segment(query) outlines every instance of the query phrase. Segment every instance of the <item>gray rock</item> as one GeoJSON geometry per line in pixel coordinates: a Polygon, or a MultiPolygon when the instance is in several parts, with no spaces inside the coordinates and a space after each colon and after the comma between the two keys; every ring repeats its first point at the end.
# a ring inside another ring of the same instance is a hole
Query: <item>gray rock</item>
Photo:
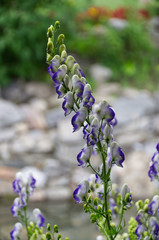
{"type": "Polygon", "coordinates": [[[155,187],[154,183],[151,182],[148,176],[149,165],[151,156],[149,154],[145,154],[145,152],[138,151],[134,151],[132,152],[126,156],[126,159],[124,163],[124,167],[122,168],[115,166],[114,167],[112,176],[115,182],[117,182],[120,186],[125,183],[127,183],[133,193],[134,200],[135,199],[143,199],[152,197],[154,193],[155,187]]]}
{"type": "Polygon", "coordinates": [[[51,188],[47,188],[46,191],[46,197],[48,200],[57,201],[65,201],[70,199],[71,197],[72,199],[72,190],[71,192],[70,188],[66,187],[58,187],[53,189],[51,188]]]}
{"type": "Polygon", "coordinates": [[[51,138],[50,140],[49,134],[45,133],[44,131],[38,130],[33,130],[28,133],[21,135],[16,138],[11,145],[11,150],[12,152],[17,154],[24,153],[46,153],[53,152],[54,148],[54,144],[52,140],[51,138]]]}
{"type": "Polygon", "coordinates": [[[47,126],[49,127],[47,128],[51,128],[56,127],[59,121],[64,118],[64,111],[60,108],[55,108],[57,109],[53,109],[47,112],[45,116],[47,126]]]}
{"type": "Polygon", "coordinates": [[[6,142],[11,140],[15,137],[15,133],[16,133],[14,128],[10,127],[10,128],[1,129],[0,140],[0,142],[6,142]]]}
{"type": "Polygon", "coordinates": [[[0,127],[7,127],[13,124],[23,120],[23,115],[19,108],[14,104],[8,101],[2,100],[1,98],[0,103],[0,127]]]}
{"type": "Polygon", "coordinates": [[[155,113],[156,112],[158,107],[156,105],[155,99],[151,95],[146,92],[142,92],[138,94],[135,97],[131,98],[126,97],[122,97],[118,99],[114,102],[113,107],[115,110],[116,116],[118,120],[119,124],[123,124],[128,123],[133,120],[140,118],[147,115],[151,115],[155,113]]]}
{"type": "Polygon", "coordinates": [[[48,104],[46,100],[45,99],[35,98],[31,100],[30,103],[31,107],[32,107],[39,112],[43,112],[42,113],[46,111],[48,107],[48,104]]]}

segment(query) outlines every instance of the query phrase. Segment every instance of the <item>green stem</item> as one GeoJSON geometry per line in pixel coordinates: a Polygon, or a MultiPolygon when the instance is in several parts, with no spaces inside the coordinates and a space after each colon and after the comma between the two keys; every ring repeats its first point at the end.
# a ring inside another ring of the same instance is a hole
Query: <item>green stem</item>
{"type": "MultiPolygon", "coordinates": [[[[109,177],[107,175],[106,160],[106,156],[105,152],[103,152],[102,146],[100,140],[98,143],[98,147],[101,154],[103,166],[103,176],[104,192],[104,204],[105,220],[105,225],[104,223],[105,227],[106,227],[110,233],[111,229],[109,216],[108,209],[109,211],[108,204],[108,185],[109,177]]],[[[110,239],[112,240],[114,239],[113,236],[110,235],[110,239]]]]}
{"type": "Polygon", "coordinates": [[[26,205],[23,209],[24,213],[24,221],[23,221],[26,228],[27,235],[27,239],[29,240],[29,235],[28,226],[27,213],[27,207],[26,205]]]}

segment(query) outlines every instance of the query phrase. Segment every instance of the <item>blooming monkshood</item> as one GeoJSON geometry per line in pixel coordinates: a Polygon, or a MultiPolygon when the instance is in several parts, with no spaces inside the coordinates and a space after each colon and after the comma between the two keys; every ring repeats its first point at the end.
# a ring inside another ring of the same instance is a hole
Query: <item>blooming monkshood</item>
{"type": "MultiPolygon", "coordinates": [[[[87,81],[83,72],[73,56],[68,55],[64,41],[64,35],[60,34],[57,39],[57,46],[60,48],[55,48],[54,37],[56,31],[59,26],[59,22],[56,22],[54,26],[51,25],[48,29],[47,60],[48,65],[49,63],[48,71],[55,87],[57,92],[58,98],[63,98],[62,108],[63,108],[65,116],[72,114],[71,122],[73,127],[73,132],[81,130],[83,131],[83,138],[85,142],[84,146],[77,157],[78,166],[89,167],[93,170],[93,182],[92,177],[87,180],[83,180],[74,191],[73,196],[77,204],[78,203],[86,202],[86,211],[91,213],[91,222],[96,222],[98,226],[105,226],[104,234],[112,231],[114,236],[109,239],[113,240],[120,228],[121,230],[122,218],[119,222],[119,226],[117,228],[113,228],[110,223],[111,219],[110,214],[111,208],[115,215],[115,203],[113,199],[108,202],[108,196],[111,189],[110,175],[113,164],[123,168],[123,163],[125,159],[124,154],[118,144],[113,139],[113,129],[117,122],[113,108],[105,101],[99,103],[95,103],[95,99],[92,93],[91,86],[87,81]],[[92,154],[96,152],[100,154],[101,158],[101,165],[100,169],[92,165],[91,160],[92,154]],[[100,216],[98,220],[96,214],[100,216]]],[[[128,206],[131,201],[131,196],[129,192],[127,192],[127,197],[124,201],[128,206]],[[128,193],[129,195],[129,202],[128,199],[128,193]]]]}
{"type": "MultiPolygon", "coordinates": [[[[15,198],[13,204],[11,208],[11,212],[14,217],[18,217],[19,218],[22,223],[23,221],[25,228],[26,226],[27,234],[29,236],[28,230],[27,228],[29,223],[28,222],[29,219],[27,215],[27,207],[29,199],[29,198],[33,193],[35,188],[36,182],[35,178],[33,177],[31,173],[30,174],[26,174],[21,172],[18,172],[16,175],[15,179],[13,182],[13,189],[16,194],[18,194],[18,197],[15,198]]],[[[45,225],[44,224],[45,220],[39,209],[34,209],[33,212],[34,217],[35,221],[35,224],[40,228],[45,225]]],[[[19,234],[22,227],[22,224],[18,222],[19,223],[16,223],[14,228],[11,232],[10,235],[12,240],[19,240],[19,234]]]]}

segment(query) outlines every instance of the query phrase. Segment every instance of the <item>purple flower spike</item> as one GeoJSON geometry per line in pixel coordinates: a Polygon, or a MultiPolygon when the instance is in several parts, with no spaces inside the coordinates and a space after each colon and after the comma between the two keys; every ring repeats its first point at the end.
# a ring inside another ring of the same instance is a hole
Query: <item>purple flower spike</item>
{"type": "Polygon", "coordinates": [[[87,162],[90,158],[93,150],[92,147],[90,147],[86,145],[82,150],[77,156],[77,160],[79,164],[78,166],[80,166],[85,167],[87,162]]]}
{"type": "Polygon", "coordinates": [[[89,186],[89,182],[85,180],[86,181],[84,181],[79,184],[77,189],[73,192],[73,196],[76,201],[76,203],[81,203],[83,202],[83,198],[86,197],[86,196],[88,192],[89,186]]]}
{"type": "Polygon", "coordinates": [[[10,233],[11,240],[16,240],[20,239],[19,236],[22,229],[22,224],[18,222],[17,222],[14,227],[12,231],[10,233]]]}
{"type": "Polygon", "coordinates": [[[45,219],[42,214],[40,210],[41,209],[35,208],[33,211],[34,219],[35,217],[35,222],[39,228],[46,226],[45,225],[45,219]]]}
{"type": "Polygon", "coordinates": [[[73,97],[73,93],[69,91],[64,98],[64,103],[63,101],[62,107],[65,113],[65,117],[66,116],[71,113],[74,103],[73,97]]]}
{"type": "Polygon", "coordinates": [[[88,114],[88,112],[86,108],[82,107],[72,118],[71,122],[73,126],[73,130],[74,132],[80,129],[82,125],[86,119],[86,118],[88,114]]]}
{"type": "Polygon", "coordinates": [[[116,142],[112,142],[110,146],[110,150],[112,159],[112,162],[116,164],[117,166],[122,167],[124,166],[122,164],[125,159],[124,153],[123,153],[121,149],[116,142]]]}

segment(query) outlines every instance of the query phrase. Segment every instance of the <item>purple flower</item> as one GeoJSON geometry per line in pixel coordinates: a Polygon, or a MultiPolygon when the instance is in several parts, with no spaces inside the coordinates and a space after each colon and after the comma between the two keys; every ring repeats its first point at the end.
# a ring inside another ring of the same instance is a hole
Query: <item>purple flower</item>
{"type": "Polygon", "coordinates": [[[156,238],[156,240],[159,239],[159,226],[157,222],[157,219],[155,217],[151,217],[149,220],[149,224],[152,230],[151,229],[152,233],[153,236],[155,240],[156,238]]]}
{"type": "Polygon", "coordinates": [[[136,220],[138,224],[142,224],[144,219],[144,214],[143,210],[140,210],[138,213],[137,217],[136,215],[136,220]]]}
{"type": "Polygon", "coordinates": [[[91,123],[90,130],[90,132],[87,136],[87,144],[88,146],[93,145],[95,145],[98,141],[99,125],[99,124],[98,120],[95,116],[91,123]]]}
{"type": "Polygon", "coordinates": [[[73,196],[76,201],[76,203],[82,203],[84,198],[84,196],[85,198],[88,192],[89,186],[89,182],[85,180],[86,181],[83,181],[79,184],[77,189],[73,192],[73,196]]]}
{"type": "Polygon", "coordinates": [[[56,87],[56,92],[58,96],[58,98],[61,98],[65,95],[66,91],[62,84],[58,85],[56,87]]]}
{"type": "Polygon", "coordinates": [[[72,80],[73,90],[74,88],[75,93],[78,98],[82,98],[84,89],[84,85],[85,83],[81,81],[81,80],[78,75],[73,75],[72,80]]]}
{"type": "Polygon", "coordinates": [[[159,160],[159,142],[156,146],[156,150],[157,150],[154,154],[152,158],[152,162],[153,161],[159,160]]]}
{"type": "Polygon", "coordinates": [[[78,166],[80,166],[85,167],[86,165],[86,164],[90,158],[93,150],[91,146],[89,146],[85,145],[85,146],[77,156],[77,160],[79,164],[78,166]]]}
{"type": "Polygon", "coordinates": [[[89,109],[91,109],[93,104],[95,103],[95,100],[91,93],[91,86],[88,84],[86,84],[84,88],[83,95],[83,106],[89,109]]]}
{"type": "Polygon", "coordinates": [[[146,232],[146,229],[144,225],[140,224],[138,224],[137,229],[136,227],[135,233],[137,236],[139,240],[143,239],[142,238],[142,234],[144,233],[145,230],[146,232]]]}
{"type": "Polygon", "coordinates": [[[99,117],[103,120],[105,119],[108,123],[112,122],[113,118],[114,120],[115,114],[113,110],[110,106],[106,101],[102,101],[99,105],[96,110],[97,111],[97,115],[99,115],[99,117]]]}
{"type": "Polygon", "coordinates": [[[19,236],[20,233],[22,229],[22,224],[18,222],[17,222],[14,227],[12,231],[10,233],[11,240],[16,240],[20,239],[19,236]]]}
{"type": "Polygon", "coordinates": [[[67,66],[64,64],[62,64],[58,69],[52,76],[52,80],[54,81],[55,85],[56,86],[60,84],[61,84],[61,83],[67,72],[67,66]]]}
{"type": "Polygon", "coordinates": [[[51,62],[51,63],[48,68],[48,72],[50,75],[52,79],[54,73],[54,71],[55,73],[60,65],[60,56],[59,55],[55,55],[51,62]]]}
{"type": "Polygon", "coordinates": [[[150,164],[150,168],[148,172],[148,176],[150,177],[151,181],[156,180],[154,179],[158,179],[159,171],[159,142],[156,147],[156,151],[157,150],[154,154],[152,158],[152,160],[150,164]]]}
{"type": "Polygon", "coordinates": [[[62,105],[62,107],[65,113],[65,117],[66,116],[71,113],[74,103],[73,97],[73,93],[69,91],[69,93],[68,91],[65,97],[64,96],[64,101],[62,105]]]}
{"type": "Polygon", "coordinates": [[[120,167],[124,167],[123,166],[122,164],[125,159],[124,153],[123,153],[121,149],[116,142],[112,142],[110,146],[110,150],[112,159],[112,163],[113,163],[120,167]]]}
{"type": "Polygon", "coordinates": [[[34,219],[35,217],[35,222],[39,228],[46,226],[45,225],[45,219],[42,214],[40,210],[41,209],[35,208],[33,211],[34,219]]]}
{"type": "Polygon", "coordinates": [[[13,204],[11,208],[11,212],[14,217],[17,217],[20,210],[21,209],[20,198],[16,197],[18,198],[15,198],[13,204]]]}
{"type": "Polygon", "coordinates": [[[73,126],[73,130],[74,132],[80,129],[86,119],[86,118],[88,114],[88,112],[86,108],[84,107],[82,107],[72,118],[71,122],[73,126]]]}
{"type": "Polygon", "coordinates": [[[159,169],[159,162],[155,161],[153,162],[151,162],[150,168],[148,172],[148,176],[150,177],[151,181],[152,181],[156,178],[158,177],[159,169]]]}
{"type": "Polygon", "coordinates": [[[158,215],[159,205],[159,196],[157,195],[155,195],[152,200],[152,201],[148,206],[148,214],[150,214],[152,216],[156,214],[157,213],[158,215]]]}

